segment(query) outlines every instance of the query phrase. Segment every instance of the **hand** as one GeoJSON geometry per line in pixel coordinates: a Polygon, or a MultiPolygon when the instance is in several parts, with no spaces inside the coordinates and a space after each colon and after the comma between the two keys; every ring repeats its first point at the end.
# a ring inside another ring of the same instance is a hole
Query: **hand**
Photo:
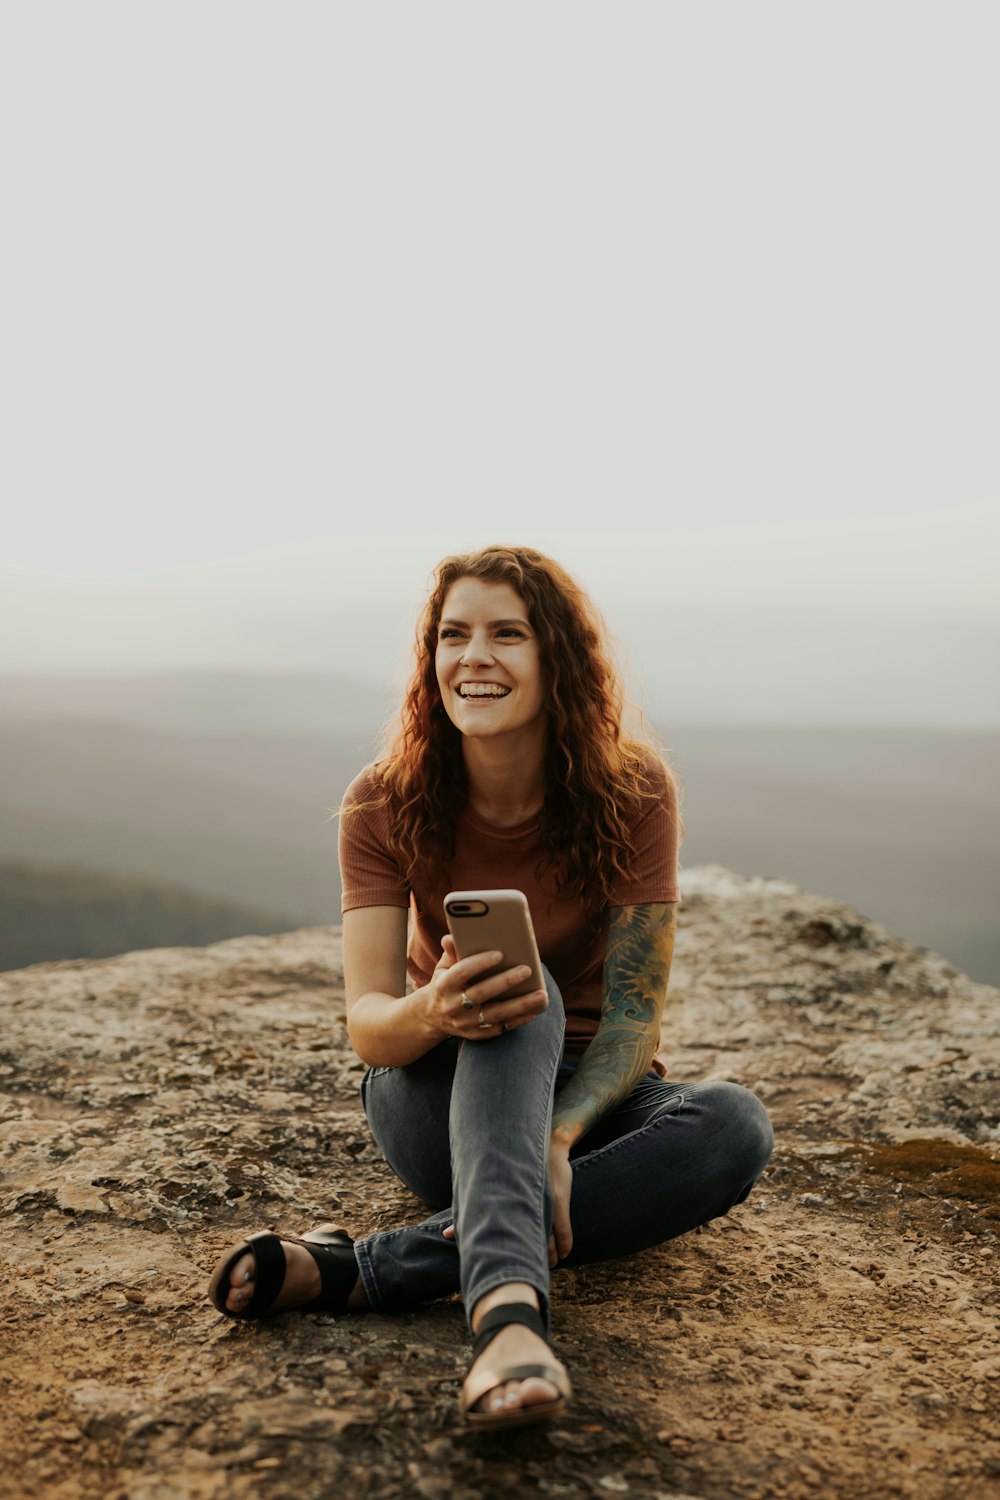
{"type": "Polygon", "coordinates": [[[486,979],[476,978],[502,962],[502,953],[484,952],[459,961],[450,933],[442,939],[442,956],[423,991],[425,1020],[442,1035],[457,1035],[464,1040],[479,1041],[493,1039],[528,1022],[547,1008],[548,998],[545,989],[510,999],[503,998],[509,990],[529,977],[531,971],[526,966],[507,969],[486,979]],[[481,1011],[490,1023],[485,1028],[480,1023],[481,1011]],[[463,1005],[463,992],[472,1005],[463,1005]]]}
{"type": "Polygon", "coordinates": [[[562,1142],[556,1141],[551,1144],[548,1159],[549,1177],[553,1203],[553,1227],[548,1248],[549,1267],[555,1267],[560,1260],[566,1259],[572,1250],[573,1236],[570,1215],[570,1202],[572,1189],[573,1173],[569,1157],[569,1146],[562,1142]]]}
{"type": "MultiPolygon", "coordinates": [[[[572,1188],[572,1167],[569,1160],[569,1146],[558,1142],[551,1145],[548,1161],[549,1176],[553,1202],[553,1229],[548,1248],[549,1268],[555,1267],[560,1259],[565,1259],[571,1252],[573,1239],[569,1208],[572,1188]]],[[[443,1237],[450,1240],[455,1240],[455,1224],[448,1224],[442,1231],[443,1237]]]]}

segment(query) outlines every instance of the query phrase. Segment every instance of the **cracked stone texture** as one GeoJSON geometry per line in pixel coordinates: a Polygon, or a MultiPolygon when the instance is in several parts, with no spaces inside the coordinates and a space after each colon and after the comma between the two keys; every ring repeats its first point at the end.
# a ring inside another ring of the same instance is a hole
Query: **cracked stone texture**
{"type": "Polygon", "coordinates": [[[554,1274],[554,1339],[574,1378],[575,1404],[560,1424],[483,1440],[462,1430],[455,1406],[468,1355],[462,1311],[454,1298],[399,1317],[288,1314],[259,1324],[223,1320],[205,1299],[215,1257],[248,1228],[299,1230],[331,1217],[357,1234],[422,1217],[422,1207],[379,1160],[358,1105],[359,1064],[345,1034],[340,931],[332,927],[3,973],[0,1054],[0,1319],[0,1495],[134,1500],[218,1500],[247,1496],[464,1496],[808,1497],[938,1497],[1000,1494],[996,1264],[1000,1173],[998,990],[969,980],[937,955],[902,943],[853,910],[785,882],[707,866],[686,871],[664,1040],[676,1079],[734,1078],[762,1096],[776,1128],[775,1158],[750,1198],[724,1219],[632,1259],[554,1274]]]}

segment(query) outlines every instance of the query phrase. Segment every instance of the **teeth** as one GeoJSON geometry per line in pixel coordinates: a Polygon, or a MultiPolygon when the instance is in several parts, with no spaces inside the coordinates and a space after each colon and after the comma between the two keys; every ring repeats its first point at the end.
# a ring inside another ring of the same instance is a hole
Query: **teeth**
{"type": "Polygon", "coordinates": [[[501,697],[506,696],[509,690],[495,685],[487,684],[463,684],[459,690],[461,697],[501,697]]]}

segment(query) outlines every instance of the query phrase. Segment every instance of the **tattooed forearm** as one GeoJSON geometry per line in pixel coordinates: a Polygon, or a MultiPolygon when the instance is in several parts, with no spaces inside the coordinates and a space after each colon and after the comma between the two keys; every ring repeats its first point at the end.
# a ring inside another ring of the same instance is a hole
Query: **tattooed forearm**
{"type": "Polygon", "coordinates": [[[558,1095],[553,1117],[553,1139],[570,1146],[627,1095],[650,1065],[656,1047],[667,988],[674,943],[676,906],[672,902],[612,908],[604,967],[604,996],[599,1029],[571,1079],[558,1095]]]}

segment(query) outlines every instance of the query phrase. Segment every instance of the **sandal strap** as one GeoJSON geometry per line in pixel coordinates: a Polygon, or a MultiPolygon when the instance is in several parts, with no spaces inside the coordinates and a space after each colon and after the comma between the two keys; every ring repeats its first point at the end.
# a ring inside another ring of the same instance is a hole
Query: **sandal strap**
{"type": "Polygon", "coordinates": [[[233,1250],[217,1268],[210,1287],[210,1294],[216,1307],[227,1316],[243,1320],[267,1317],[284,1285],[288,1265],[281,1239],[308,1249],[320,1272],[321,1290],[318,1296],[293,1310],[305,1312],[326,1311],[341,1313],[347,1311],[348,1298],[358,1279],[359,1269],[352,1238],[344,1230],[323,1228],[310,1231],[303,1237],[286,1234],[282,1237],[270,1231],[258,1231],[233,1250]],[[253,1255],[255,1263],[253,1297],[240,1311],[231,1311],[224,1305],[229,1289],[228,1276],[240,1258],[248,1252],[253,1255]]]}
{"type": "Polygon", "coordinates": [[[502,1374],[503,1381],[520,1380],[536,1377],[555,1385],[563,1394],[567,1394],[568,1381],[565,1372],[559,1367],[553,1364],[535,1363],[513,1366],[502,1366],[498,1372],[502,1374]]]}
{"type": "Polygon", "coordinates": [[[303,1237],[285,1237],[307,1249],[316,1263],[321,1276],[321,1290],[318,1296],[296,1310],[303,1312],[327,1311],[339,1314],[347,1310],[348,1298],[358,1279],[359,1269],[352,1239],[343,1230],[330,1231],[316,1230],[303,1237]]]}
{"type": "Polygon", "coordinates": [[[490,1344],[501,1328],[510,1324],[523,1324],[548,1342],[548,1332],[538,1309],[531,1304],[523,1303],[505,1303],[496,1306],[485,1314],[479,1324],[473,1343],[473,1361],[478,1358],[486,1347],[490,1344]]]}
{"type": "Polygon", "coordinates": [[[241,1312],[241,1316],[264,1317],[280,1293],[286,1275],[286,1259],[279,1236],[269,1231],[263,1231],[249,1236],[246,1246],[253,1254],[255,1263],[254,1292],[250,1302],[241,1312]]]}

